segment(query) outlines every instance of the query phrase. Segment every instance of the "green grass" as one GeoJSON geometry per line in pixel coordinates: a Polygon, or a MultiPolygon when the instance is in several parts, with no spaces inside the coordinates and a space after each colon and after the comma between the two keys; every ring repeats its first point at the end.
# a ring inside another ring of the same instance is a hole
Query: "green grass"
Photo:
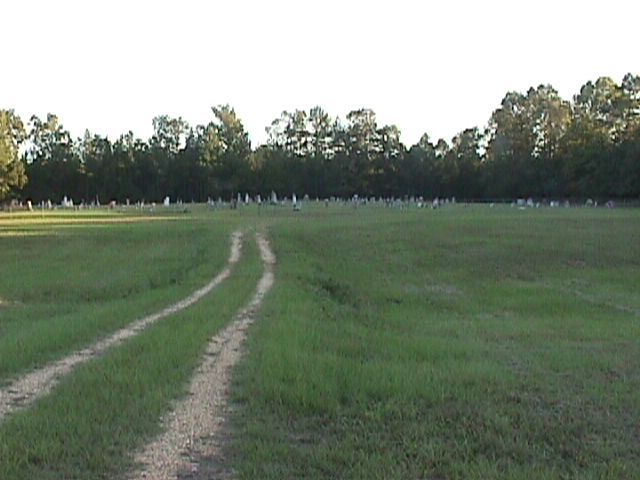
{"type": "Polygon", "coordinates": [[[458,207],[436,211],[404,212],[368,209],[311,210],[295,219],[274,223],[270,233],[278,261],[276,284],[249,339],[250,352],[237,371],[232,395],[239,408],[234,418],[234,441],[227,454],[242,478],[423,478],[427,479],[508,478],[636,478],[640,469],[638,445],[640,418],[640,223],[640,211],[568,210],[517,211],[507,208],[458,207]]]}
{"type": "MultiPolygon", "coordinates": [[[[105,213],[0,215],[0,383],[189,294],[219,272],[229,253],[229,233],[238,226],[266,228],[278,259],[275,281],[248,339],[249,352],[235,372],[232,394],[235,407],[227,459],[241,478],[600,479],[638,478],[640,467],[640,341],[640,210],[519,210],[502,207],[461,207],[417,211],[306,205],[301,212],[271,207],[157,216],[105,213]]],[[[190,309],[160,321],[144,333],[73,371],[52,393],[0,423],[0,479],[118,478],[131,465],[132,451],[159,430],[159,418],[183,391],[208,339],[247,301],[262,270],[254,244],[247,234],[243,259],[230,279],[190,309]]]]}
{"type": "Polygon", "coordinates": [[[0,263],[2,270],[0,277],[0,384],[29,369],[44,364],[184,297],[210,280],[223,268],[229,253],[231,223],[213,223],[210,218],[160,217],[133,216],[95,212],[41,215],[0,215],[0,263]]]}
{"type": "Polygon", "coordinates": [[[237,311],[249,298],[263,270],[253,239],[248,235],[243,248],[243,257],[232,276],[197,304],[154,325],[126,343],[109,351],[102,357],[81,366],[64,379],[51,394],[38,400],[32,408],[16,413],[0,424],[0,477],[4,480],[31,479],[107,479],[119,477],[130,467],[134,450],[159,430],[159,418],[168,409],[171,401],[182,395],[210,337],[231,320],[237,311]]]}

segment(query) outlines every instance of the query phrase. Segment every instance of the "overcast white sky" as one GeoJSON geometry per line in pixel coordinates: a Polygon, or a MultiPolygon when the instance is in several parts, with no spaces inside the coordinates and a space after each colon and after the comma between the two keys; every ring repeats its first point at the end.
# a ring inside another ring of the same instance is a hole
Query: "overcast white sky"
{"type": "Polygon", "coordinates": [[[181,116],[194,126],[212,120],[211,106],[229,102],[237,111],[255,144],[265,140],[264,128],[284,110],[306,109],[319,104],[332,115],[344,117],[352,109],[367,107],[376,111],[379,124],[397,124],[407,145],[415,143],[423,133],[448,139],[466,127],[483,126],[508,90],[526,91],[528,87],[550,82],[568,100],[586,81],[609,75],[618,83],[627,71],[640,75],[640,2],[636,0],[581,1],[545,0],[530,1],[452,0],[433,2],[415,0],[369,1],[350,0],[298,1],[278,0],[176,1],[4,0],[1,5],[3,49],[0,58],[0,108],[14,108],[25,121],[33,114],[56,113],[75,137],[87,129],[113,138],[129,130],[146,139],[152,132],[151,119],[158,114],[181,116]]]}

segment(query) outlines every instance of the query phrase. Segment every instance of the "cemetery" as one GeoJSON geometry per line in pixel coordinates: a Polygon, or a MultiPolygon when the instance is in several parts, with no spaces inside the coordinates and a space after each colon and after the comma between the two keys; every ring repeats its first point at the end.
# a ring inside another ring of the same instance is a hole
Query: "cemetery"
{"type": "Polygon", "coordinates": [[[640,76],[636,71],[640,3],[614,0],[595,6],[556,2],[376,2],[51,2],[39,0],[2,3],[3,69],[0,85],[0,480],[406,480],[640,480],[640,76]]]}

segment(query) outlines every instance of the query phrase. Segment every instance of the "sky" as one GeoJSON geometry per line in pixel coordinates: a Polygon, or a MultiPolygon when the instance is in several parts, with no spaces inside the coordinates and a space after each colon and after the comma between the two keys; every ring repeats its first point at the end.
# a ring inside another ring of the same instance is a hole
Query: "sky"
{"type": "Polygon", "coordinates": [[[265,127],[283,111],[321,106],[331,115],[344,118],[351,109],[370,108],[376,112],[379,125],[394,124],[400,128],[404,144],[413,145],[426,132],[433,139],[449,139],[467,127],[483,127],[508,91],[526,92],[529,87],[550,83],[568,100],[588,81],[607,75],[619,83],[626,73],[640,74],[640,3],[636,0],[579,1],[417,0],[370,1],[349,0],[299,1],[277,0],[175,1],[102,0],[3,0],[1,5],[3,48],[0,57],[0,109],[12,108],[26,121],[34,114],[44,118],[48,112],[55,113],[75,138],[86,130],[113,138],[130,130],[145,140],[152,134],[152,118],[158,115],[180,116],[194,126],[212,121],[211,105],[229,104],[236,110],[255,145],[266,141],[265,127]]]}

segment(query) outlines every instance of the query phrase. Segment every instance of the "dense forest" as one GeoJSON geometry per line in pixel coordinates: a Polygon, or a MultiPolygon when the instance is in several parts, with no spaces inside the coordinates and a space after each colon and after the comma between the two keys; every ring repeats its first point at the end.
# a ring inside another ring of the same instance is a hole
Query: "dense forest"
{"type": "Polygon", "coordinates": [[[620,84],[607,77],[585,83],[571,101],[564,100],[553,87],[544,84],[525,93],[508,92],[484,128],[467,128],[448,141],[434,141],[425,133],[415,146],[406,147],[400,140],[400,130],[394,125],[379,125],[372,109],[353,110],[343,119],[332,117],[319,106],[306,111],[284,112],[267,127],[268,142],[253,149],[240,118],[229,105],[213,107],[211,123],[192,127],[185,120],[164,115],[153,119],[154,134],[145,141],[128,132],[115,140],[87,131],[82,138],[73,139],[56,115],[49,114],[45,120],[34,116],[26,123],[11,110],[0,110],[0,202],[11,199],[60,202],[65,195],[77,202],[159,201],[166,196],[185,201],[205,201],[209,198],[229,200],[239,192],[266,196],[273,190],[281,195],[306,194],[313,198],[361,196],[392,197],[415,196],[475,199],[527,197],[544,198],[640,198],[640,76],[627,74],[620,84]]]}

